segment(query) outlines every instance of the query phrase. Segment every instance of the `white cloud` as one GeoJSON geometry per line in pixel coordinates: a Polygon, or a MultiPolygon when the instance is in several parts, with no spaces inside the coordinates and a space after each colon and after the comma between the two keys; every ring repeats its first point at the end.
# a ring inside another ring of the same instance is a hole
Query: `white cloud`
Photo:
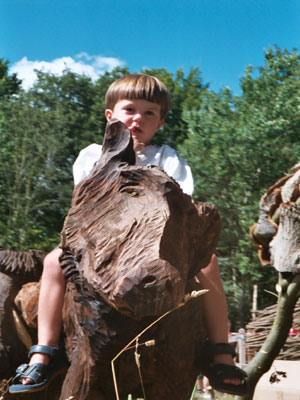
{"type": "Polygon", "coordinates": [[[35,70],[39,70],[44,72],[48,72],[58,76],[63,74],[63,72],[67,69],[72,72],[88,76],[94,81],[95,80],[106,71],[111,71],[116,67],[125,65],[125,63],[116,58],[104,57],[97,55],[90,55],[85,52],[81,52],[73,58],[71,57],[61,57],[49,62],[45,61],[29,61],[26,56],[11,66],[10,73],[17,73],[18,78],[22,80],[22,87],[26,90],[33,85],[37,77],[35,70]]]}

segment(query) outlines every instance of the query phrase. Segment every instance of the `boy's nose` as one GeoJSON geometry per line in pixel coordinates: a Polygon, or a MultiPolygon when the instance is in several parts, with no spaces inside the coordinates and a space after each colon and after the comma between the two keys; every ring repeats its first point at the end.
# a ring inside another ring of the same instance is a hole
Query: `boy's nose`
{"type": "Polygon", "coordinates": [[[142,117],[141,113],[135,113],[133,117],[134,121],[139,121],[143,118],[142,117]]]}

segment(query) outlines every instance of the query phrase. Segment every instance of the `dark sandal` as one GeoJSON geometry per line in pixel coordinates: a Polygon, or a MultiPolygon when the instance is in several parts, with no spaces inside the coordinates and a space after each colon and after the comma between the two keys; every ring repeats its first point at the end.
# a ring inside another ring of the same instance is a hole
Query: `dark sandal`
{"type": "Polygon", "coordinates": [[[62,349],[58,347],[39,345],[35,345],[31,347],[28,355],[29,359],[34,353],[42,353],[48,355],[50,359],[50,363],[48,365],[41,363],[27,364],[23,364],[18,367],[16,371],[16,376],[12,379],[12,384],[9,388],[9,393],[13,394],[27,392],[36,392],[42,390],[47,387],[54,378],[58,375],[64,373],[67,369],[68,364],[67,359],[62,349]],[[31,379],[33,383],[24,385],[21,380],[27,378],[31,379]]]}
{"type": "Polygon", "coordinates": [[[220,354],[230,354],[234,358],[236,354],[235,351],[231,345],[227,343],[219,343],[215,344],[207,344],[206,351],[206,358],[207,362],[203,370],[204,375],[206,375],[209,380],[211,386],[216,390],[220,392],[224,392],[230,394],[242,396],[248,394],[247,380],[246,382],[247,374],[245,371],[234,365],[222,364],[214,364],[213,361],[215,355],[220,354]],[[241,381],[240,385],[236,385],[224,382],[224,379],[233,379],[238,377],[241,381]]]}

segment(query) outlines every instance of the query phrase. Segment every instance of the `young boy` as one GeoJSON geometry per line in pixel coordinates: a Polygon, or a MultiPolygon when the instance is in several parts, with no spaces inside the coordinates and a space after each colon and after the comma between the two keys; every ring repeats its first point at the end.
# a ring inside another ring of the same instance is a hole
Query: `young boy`
{"type": "MultiPolygon", "coordinates": [[[[157,78],[146,75],[135,75],[126,76],[115,81],[107,91],[105,115],[108,121],[113,117],[123,122],[131,131],[137,161],[136,165],[158,165],[178,182],[184,192],[191,195],[193,191],[193,180],[190,168],[175,150],[166,145],[160,147],[150,145],[151,139],[163,124],[164,120],[170,109],[170,101],[169,94],[165,86],[157,78]]],[[[44,261],[44,268],[42,277],[38,309],[38,345],[32,347],[30,354],[30,363],[20,366],[10,388],[10,393],[28,392],[42,390],[57,371],[53,361],[59,341],[62,323],[62,317],[61,312],[64,298],[65,282],[59,262],[62,250],[57,248],[47,255],[44,261]]],[[[228,343],[228,332],[227,309],[224,291],[218,268],[217,257],[213,256],[209,265],[198,273],[196,278],[203,288],[209,289],[209,293],[204,296],[206,323],[209,340],[212,345],[212,364],[208,369],[209,380],[224,391],[230,391],[237,394],[241,393],[242,380],[244,376],[243,372],[235,367],[228,343]]],[[[73,167],[75,185],[87,176],[96,164],[101,156],[101,145],[93,144],[81,151],[73,167]]]]}

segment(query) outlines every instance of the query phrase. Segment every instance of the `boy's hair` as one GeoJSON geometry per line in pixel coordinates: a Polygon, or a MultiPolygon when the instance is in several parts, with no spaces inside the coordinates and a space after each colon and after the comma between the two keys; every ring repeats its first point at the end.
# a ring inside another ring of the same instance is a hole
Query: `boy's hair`
{"type": "Polygon", "coordinates": [[[132,74],[120,78],[113,82],[108,89],[105,98],[106,108],[113,110],[115,105],[119,100],[128,99],[137,99],[146,100],[161,105],[161,118],[164,119],[168,113],[171,106],[169,93],[165,85],[157,78],[149,75],[137,74],[132,74]]]}

